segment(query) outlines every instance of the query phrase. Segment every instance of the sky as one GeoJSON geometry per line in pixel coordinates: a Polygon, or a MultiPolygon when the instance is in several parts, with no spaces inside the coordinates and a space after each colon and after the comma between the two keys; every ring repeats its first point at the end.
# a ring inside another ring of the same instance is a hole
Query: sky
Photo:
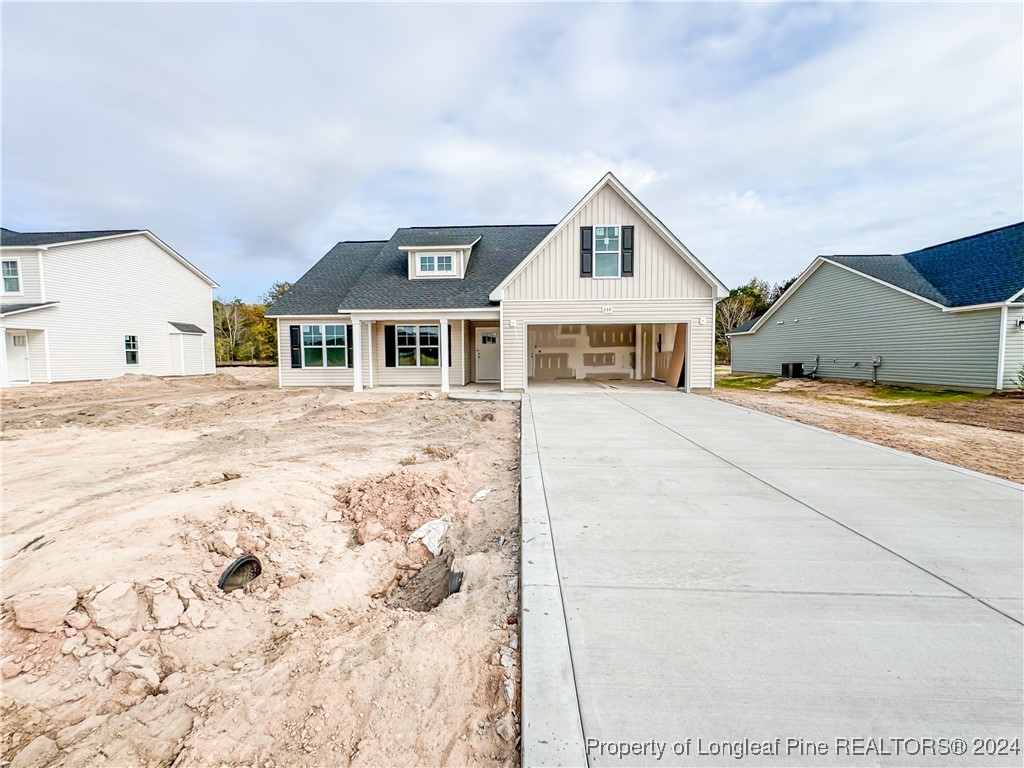
{"type": "Polygon", "coordinates": [[[1024,220],[1024,5],[1017,3],[344,4],[210,3],[2,3],[1,217],[3,226],[19,231],[149,229],[218,282],[217,296],[254,301],[277,280],[294,281],[339,240],[387,239],[397,227],[558,222],[606,171],[612,171],[730,288],[757,277],[776,283],[796,275],[819,254],[904,252],[1024,220]]]}

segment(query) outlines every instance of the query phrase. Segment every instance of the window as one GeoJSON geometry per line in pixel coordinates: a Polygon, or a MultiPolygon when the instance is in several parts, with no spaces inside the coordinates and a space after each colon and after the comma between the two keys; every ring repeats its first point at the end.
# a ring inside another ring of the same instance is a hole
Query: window
{"type": "Polygon", "coordinates": [[[20,278],[20,265],[18,259],[2,260],[2,284],[4,293],[21,293],[20,278]]]}
{"type": "Polygon", "coordinates": [[[327,367],[347,367],[348,363],[347,354],[347,325],[302,325],[302,363],[304,368],[327,367]]]}
{"type": "Polygon", "coordinates": [[[435,325],[404,325],[396,327],[396,339],[397,363],[399,367],[436,367],[440,365],[439,326],[435,325]]]}
{"type": "Polygon", "coordinates": [[[125,356],[126,364],[133,365],[137,365],[139,360],[138,353],[138,337],[134,335],[124,335],[125,356]]]}
{"type": "Polygon", "coordinates": [[[619,227],[594,227],[594,261],[593,274],[595,278],[606,277],[620,277],[620,250],[619,227]]]}
{"type": "Polygon", "coordinates": [[[419,253],[417,263],[417,275],[451,275],[455,274],[454,267],[454,253],[450,252],[443,253],[419,253]]]}

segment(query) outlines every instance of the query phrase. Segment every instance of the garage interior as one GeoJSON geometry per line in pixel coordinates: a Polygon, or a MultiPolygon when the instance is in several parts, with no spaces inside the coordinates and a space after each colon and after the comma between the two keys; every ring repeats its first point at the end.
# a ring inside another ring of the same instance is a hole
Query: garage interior
{"type": "Polygon", "coordinates": [[[674,387],[685,386],[686,323],[596,324],[556,324],[532,325],[528,326],[529,374],[531,381],[579,380],[619,381],[626,380],[654,380],[674,387]]]}

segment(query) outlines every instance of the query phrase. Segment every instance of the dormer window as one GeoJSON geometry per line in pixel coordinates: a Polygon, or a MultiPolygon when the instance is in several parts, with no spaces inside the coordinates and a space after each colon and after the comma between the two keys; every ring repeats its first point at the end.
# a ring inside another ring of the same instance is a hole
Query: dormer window
{"type": "Polygon", "coordinates": [[[455,252],[438,252],[436,253],[419,253],[417,261],[417,276],[432,276],[455,275],[455,252]]]}

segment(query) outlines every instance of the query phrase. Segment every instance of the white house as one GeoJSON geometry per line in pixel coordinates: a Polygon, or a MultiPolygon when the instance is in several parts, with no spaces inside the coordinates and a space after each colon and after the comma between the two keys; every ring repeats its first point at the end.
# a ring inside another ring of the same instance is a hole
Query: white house
{"type": "Polygon", "coordinates": [[[148,230],[75,232],[21,233],[2,228],[0,235],[2,282],[0,297],[0,326],[3,336],[0,382],[1,386],[109,378],[131,373],[171,377],[215,373],[212,302],[212,291],[217,284],[148,230]]]}
{"type": "Polygon", "coordinates": [[[355,389],[393,385],[432,386],[445,390],[472,382],[494,382],[503,390],[525,390],[535,380],[651,379],[684,389],[714,387],[714,304],[729,291],[652,212],[609,172],[557,224],[424,227],[400,228],[387,241],[339,242],[266,312],[278,322],[280,384],[284,386],[343,386],[355,389]]]}

